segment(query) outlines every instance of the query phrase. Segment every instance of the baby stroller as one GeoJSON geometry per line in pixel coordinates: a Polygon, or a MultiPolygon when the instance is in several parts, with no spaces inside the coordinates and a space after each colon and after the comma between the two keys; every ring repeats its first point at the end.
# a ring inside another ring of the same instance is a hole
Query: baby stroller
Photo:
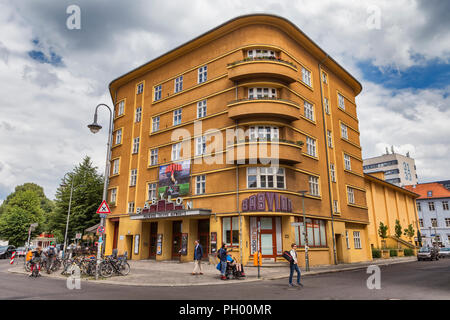
{"type": "Polygon", "coordinates": [[[229,279],[233,276],[233,279],[241,279],[246,277],[243,266],[241,264],[241,270],[237,270],[236,264],[238,264],[229,256],[227,256],[227,265],[225,273],[226,278],[229,279]]]}

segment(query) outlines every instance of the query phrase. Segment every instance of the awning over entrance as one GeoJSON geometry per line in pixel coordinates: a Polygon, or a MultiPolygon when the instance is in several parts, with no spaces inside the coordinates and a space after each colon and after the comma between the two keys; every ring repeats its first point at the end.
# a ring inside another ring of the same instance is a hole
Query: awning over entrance
{"type": "Polygon", "coordinates": [[[184,217],[207,216],[211,215],[211,210],[207,209],[195,209],[191,210],[177,210],[161,212],[152,212],[136,214],[130,214],[130,220],[142,220],[159,219],[163,218],[184,217]]]}

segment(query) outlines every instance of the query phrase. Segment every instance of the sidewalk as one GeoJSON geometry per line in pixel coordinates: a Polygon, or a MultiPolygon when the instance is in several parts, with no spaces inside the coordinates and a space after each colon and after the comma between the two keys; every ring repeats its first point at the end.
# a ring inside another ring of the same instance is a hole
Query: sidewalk
{"type": "MultiPolygon", "coordinates": [[[[194,266],[194,262],[182,263],[171,261],[139,260],[138,261],[129,261],[131,269],[130,274],[126,276],[114,276],[110,278],[99,280],[98,283],[107,284],[138,286],[186,286],[227,284],[288,278],[289,274],[289,267],[288,263],[268,263],[260,268],[260,278],[257,277],[258,267],[250,266],[245,267],[246,279],[242,280],[230,280],[224,281],[219,279],[220,274],[215,265],[211,265],[207,262],[202,264],[204,275],[191,275],[194,266]]],[[[414,256],[412,257],[405,257],[385,259],[376,259],[368,262],[311,267],[309,272],[305,272],[303,267],[301,270],[302,276],[308,276],[326,273],[360,269],[365,268],[370,265],[377,265],[381,266],[386,265],[416,261],[418,259],[414,256]]],[[[67,279],[67,277],[60,275],[60,272],[48,275],[45,272],[41,274],[43,278],[48,277],[52,278],[67,279]]],[[[8,269],[9,272],[27,274],[21,265],[8,269]]],[[[82,279],[82,281],[88,281],[96,283],[95,279],[82,279]]]]}

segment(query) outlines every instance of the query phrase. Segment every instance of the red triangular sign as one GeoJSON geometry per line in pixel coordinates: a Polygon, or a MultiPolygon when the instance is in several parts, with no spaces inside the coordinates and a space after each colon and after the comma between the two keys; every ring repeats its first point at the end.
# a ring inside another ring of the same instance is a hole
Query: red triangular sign
{"type": "Polygon", "coordinates": [[[103,201],[100,206],[97,210],[97,212],[95,213],[102,214],[110,214],[111,212],[109,206],[107,204],[106,200],[103,200],[103,201]]]}

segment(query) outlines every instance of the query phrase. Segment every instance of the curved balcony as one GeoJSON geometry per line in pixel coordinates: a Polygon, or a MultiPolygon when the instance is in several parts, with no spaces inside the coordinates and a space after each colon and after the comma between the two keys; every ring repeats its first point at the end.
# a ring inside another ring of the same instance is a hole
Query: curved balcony
{"type": "Polygon", "coordinates": [[[227,163],[250,164],[262,164],[277,163],[293,164],[300,163],[302,158],[302,148],[303,142],[301,141],[296,142],[284,140],[272,141],[252,141],[244,140],[246,141],[231,142],[227,145],[226,154],[227,163]]]}
{"type": "Polygon", "coordinates": [[[293,121],[300,119],[300,105],[292,101],[274,98],[263,97],[265,98],[249,99],[244,99],[232,101],[227,104],[228,108],[228,116],[233,119],[245,118],[259,116],[277,117],[293,121]]]}
{"type": "Polygon", "coordinates": [[[297,67],[292,63],[280,59],[267,57],[262,57],[260,58],[248,58],[228,64],[227,68],[228,70],[228,78],[232,81],[258,77],[266,77],[275,78],[287,83],[294,83],[297,79],[297,67]]]}

